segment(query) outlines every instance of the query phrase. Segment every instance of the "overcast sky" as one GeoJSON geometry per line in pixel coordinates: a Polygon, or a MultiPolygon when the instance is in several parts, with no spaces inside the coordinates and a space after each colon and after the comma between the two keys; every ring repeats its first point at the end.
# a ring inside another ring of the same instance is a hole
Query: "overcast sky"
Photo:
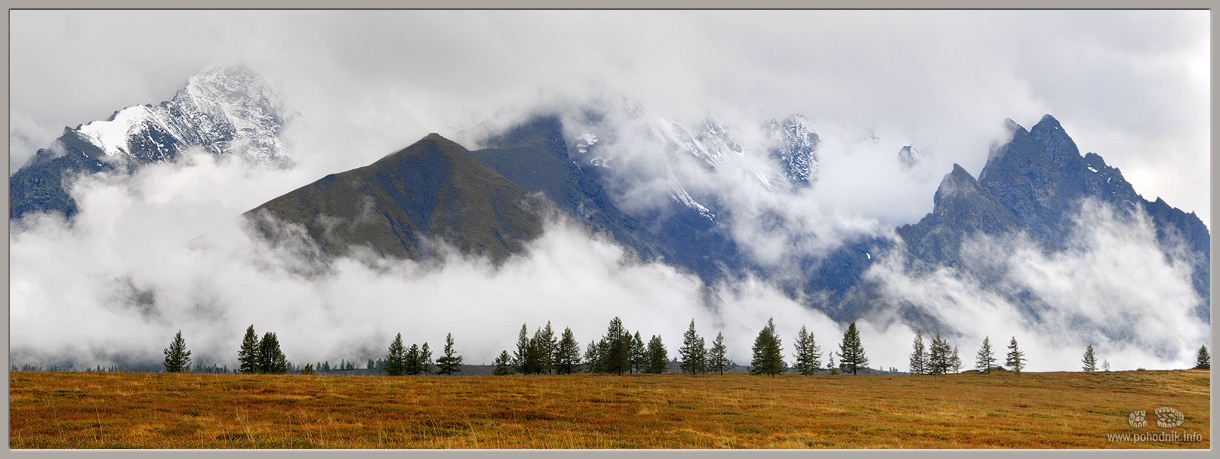
{"type": "Polygon", "coordinates": [[[734,111],[766,119],[796,113],[885,133],[896,142],[923,145],[935,154],[938,169],[947,173],[955,161],[977,176],[997,127],[1006,117],[1030,128],[1044,112],[1056,116],[1083,151],[1099,152],[1149,200],[1158,196],[1209,221],[1209,21],[1207,11],[797,11],[593,12],[477,11],[469,12],[217,11],[13,11],[11,18],[11,167],[19,167],[35,149],[48,145],[66,127],[106,117],[123,106],[166,100],[204,65],[246,62],[284,92],[287,102],[318,126],[297,155],[328,157],[306,162],[318,176],[367,163],[432,131],[452,136],[471,125],[559,99],[610,93],[631,98],[679,122],[693,122],[707,113],[734,111]]]}
{"type": "MultiPolygon", "coordinates": [[[[754,256],[766,259],[809,232],[828,242],[847,231],[884,232],[929,213],[936,185],[956,162],[977,177],[1007,117],[1029,128],[1048,112],[1058,119],[1083,152],[1098,152],[1149,200],[1159,197],[1209,222],[1209,24],[1207,11],[994,11],[697,11],[693,12],[361,11],[12,11],[10,166],[14,170],[68,127],[108,117],[121,107],[167,100],[203,67],[241,62],[263,75],[298,115],[283,136],[297,165],[292,171],[264,170],[203,156],[146,168],[124,180],[87,179],[72,189],[82,208],[72,228],[50,219],[39,220],[10,240],[12,346],[32,363],[70,354],[99,364],[119,353],[155,361],[174,330],[182,329],[199,357],[226,364],[246,324],[278,333],[296,362],[379,356],[395,332],[437,344],[451,330],[472,362],[487,362],[516,339],[517,322],[571,326],[583,344],[602,333],[611,310],[645,335],[660,333],[673,353],[691,317],[709,338],[722,329],[739,363],[746,363],[749,341],[769,316],[787,337],[805,323],[829,346],[842,325],[785,297],[777,288],[752,278],[711,287],[723,303],[708,311],[698,279],[659,263],[625,264],[620,248],[554,222],[526,256],[497,271],[476,260],[451,260],[439,271],[407,263],[380,271],[346,259],[323,281],[304,279],[276,266],[294,262],[246,239],[233,216],[328,174],[362,166],[436,131],[470,146],[481,126],[503,126],[533,111],[593,100],[627,100],[689,127],[714,116],[746,138],[766,120],[802,112],[823,137],[820,175],[813,190],[777,195],[733,174],[700,175],[698,167],[674,168],[684,178],[708,176],[709,183],[685,183],[729,193],[737,210],[779,210],[798,234],[759,233],[750,224],[732,231],[754,256]],[[898,168],[897,150],[910,143],[929,155],[913,174],[898,168]],[[140,310],[133,297],[154,291],[155,310],[140,310]],[[467,316],[448,314],[458,304],[467,316]]],[[[974,256],[997,265],[1031,268],[1015,283],[1059,300],[1052,316],[1078,314],[1097,331],[1130,317],[1150,317],[1133,342],[1097,342],[1118,368],[1185,366],[1208,330],[1188,312],[1196,304],[1187,269],[1162,257],[1147,222],[1117,223],[1106,211],[1086,208],[1077,236],[1112,242],[1052,258],[1014,241],[975,243],[1003,253],[974,256]],[[1079,292],[1113,292],[1124,301],[1079,292]]],[[[887,281],[886,295],[912,303],[960,328],[964,359],[985,336],[1020,334],[1040,370],[1074,369],[1087,335],[1042,324],[1019,324],[1020,309],[944,270],[915,280],[884,262],[871,275],[887,281]]],[[[862,331],[877,366],[902,366],[913,331],[891,317],[862,318],[862,331]]]]}

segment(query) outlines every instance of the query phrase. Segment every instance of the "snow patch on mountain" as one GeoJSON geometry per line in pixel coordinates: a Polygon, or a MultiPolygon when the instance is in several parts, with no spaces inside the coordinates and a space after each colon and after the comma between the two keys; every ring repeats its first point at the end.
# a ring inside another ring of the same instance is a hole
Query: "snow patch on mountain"
{"type": "Polygon", "coordinates": [[[116,112],[106,121],[94,121],[78,127],[79,132],[102,150],[106,155],[128,154],[129,150],[127,143],[128,138],[135,127],[152,116],[145,106],[132,106],[116,112]]]}
{"type": "Polygon", "coordinates": [[[89,122],[76,128],[81,137],[96,146],[108,157],[126,159],[141,163],[170,161],[183,149],[197,147],[217,155],[235,154],[260,165],[283,167],[291,165],[287,149],[280,138],[285,121],[278,99],[261,77],[243,66],[209,68],[189,78],[185,88],[178,91],[171,100],[155,105],[139,105],[123,108],[106,120],[89,122]]]}
{"type": "Polygon", "coordinates": [[[815,132],[811,123],[802,114],[793,114],[781,121],[771,120],[764,123],[763,129],[769,141],[773,146],[770,151],[771,156],[779,162],[787,178],[791,183],[799,185],[809,185],[815,181],[819,170],[816,151],[820,138],[815,132]]]}

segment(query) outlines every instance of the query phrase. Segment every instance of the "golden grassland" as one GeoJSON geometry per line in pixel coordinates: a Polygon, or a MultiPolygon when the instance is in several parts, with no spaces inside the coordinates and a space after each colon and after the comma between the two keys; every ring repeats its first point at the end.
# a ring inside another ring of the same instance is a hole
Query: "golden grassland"
{"type": "Polygon", "coordinates": [[[962,374],[943,376],[753,376],[742,374],[712,375],[594,375],[471,377],[392,377],[11,372],[10,377],[10,448],[760,448],[1210,448],[1209,370],[1097,373],[962,374]],[[1185,423],[1175,430],[1129,427],[1128,412],[1170,406],[1186,413],[1185,423]],[[1203,434],[1200,442],[1110,442],[1108,433],[1157,433],[1171,431],[1203,434]]]}

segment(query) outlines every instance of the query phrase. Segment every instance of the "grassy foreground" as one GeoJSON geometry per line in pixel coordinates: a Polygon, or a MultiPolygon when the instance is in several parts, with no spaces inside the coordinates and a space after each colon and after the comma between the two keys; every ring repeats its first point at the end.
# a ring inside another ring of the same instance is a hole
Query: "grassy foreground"
{"type": "Polygon", "coordinates": [[[10,374],[10,448],[1210,448],[1209,370],[1098,373],[965,374],[944,376],[782,376],[774,378],[738,374],[691,377],[679,374],[614,376],[588,375],[481,377],[348,377],[16,372],[10,374]],[[1202,442],[1124,442],[1107,440],[1106,433],[1200,433],[1202,442]],[[1174,429],[1157,428],[1152,410],[1165,405],[1185,413],[1185,423],[1174,429]],[[1136,429],[1128,425],[1128,412],[1147,410],[1151,425],[1136,429]]]}

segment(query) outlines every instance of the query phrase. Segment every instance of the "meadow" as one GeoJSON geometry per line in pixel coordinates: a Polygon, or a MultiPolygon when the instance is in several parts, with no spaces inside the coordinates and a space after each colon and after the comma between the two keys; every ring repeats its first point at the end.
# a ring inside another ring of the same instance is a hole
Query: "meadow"
{"type": "Polygon", "coordinates": [[[605,375],[405,377],[55,372],[10,372],[10,448],[803,448],[1210,448],[1209,370],[1096,373],[967,373],[942,376],[754,376],[743,374],[709,375],[605,375]],[[1109,441],[1106,434],[1199,433],[1202,441],[1152,442],[1109,441]],[[1156,427],[1153,410],[1166,405],[1185,413],[1185,422],[1173,430],[1156,427]],[[1148,412],[1150,425],[1136,429],[1127,423],[1130,411],[1148,412]]]}

